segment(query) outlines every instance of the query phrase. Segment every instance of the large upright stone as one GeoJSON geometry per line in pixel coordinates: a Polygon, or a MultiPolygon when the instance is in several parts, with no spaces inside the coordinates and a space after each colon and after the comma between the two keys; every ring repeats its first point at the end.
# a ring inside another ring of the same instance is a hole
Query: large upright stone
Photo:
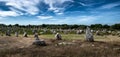
{"type": "Polygon", "coordinates": [[[91,32],[90,28],[88,27],[87,26],[86,33],[85,37],[87,41],[92,42],[94,41],[93,34],[91,32]]]}
{"type": "Polygon", "coordinates": [[[61,34],[57,33],[55,36],[56,39],[58,40],[62,40],[62,38],[61,34]]]}

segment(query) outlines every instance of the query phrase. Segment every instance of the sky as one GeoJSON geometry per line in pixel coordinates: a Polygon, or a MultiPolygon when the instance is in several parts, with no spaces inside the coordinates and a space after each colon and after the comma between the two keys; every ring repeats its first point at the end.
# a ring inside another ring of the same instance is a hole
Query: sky
{"type": "Polygon", "coordinates": [[[82,24],[86,25],[95,24],[111,24],[120,23],[120,0],[0,0],[0,24],[17,24],[26,25],[30,24],[34,25],[47,24],[82,24]]]}

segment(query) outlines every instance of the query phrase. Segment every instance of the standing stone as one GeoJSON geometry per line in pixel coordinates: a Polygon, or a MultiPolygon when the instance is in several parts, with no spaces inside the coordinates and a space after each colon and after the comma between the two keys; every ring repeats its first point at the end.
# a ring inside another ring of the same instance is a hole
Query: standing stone
{"type": "Polygon", "coordinates": [[[32,32],[33,34],[37,33],[37,30],[35,28],[32,32]]]}
{"type": "Polygon", "coordinates": [[[15,36],[18,37],[18,32],[15,32],[15,36]]]}
{"type": "Polygon", "coordinates": [[[39,33],[35,33],[34,35],[35,39],[33,43],[33,45],[42,46],[46,46],[46,45],[45,41],[39,39],[38,34],[39,33]]]}
{"type": "Polygon", "coordinates": [[[81,30],[77,30],[76,34],[77,33],[78,34],[82,34],[84,32],[81,30]]]}
{"type": "Polygon", "coordinates": [[[91,33],[94,33],[94,30],[91,30],[91,33]]]}
{"type": "Polygon", "coordinates": [[[68,31],[66,30],[64,30],[64,34],[68,34],[68,31]]]}
{"type": "Polygon", "coordinates": [[[100,31],[98,31],[100,30],[96,31],[96,35],[100,35],[100,31]]]}
{"type": "Polygon", "coordinates": [[[34,36],[36,38],[38,38],[38,33],[35,33],[34,36]]]}
{"type": "Polygon", "coordinates": [[[46,33],[48,31],[45,29],[44,28],[43,33],[46,33]]]}
{"type": "Polygon", "coordinates": [[[56,31],[54,30],[51,32],[54,34],[56,34],[56,31]]]}
{"type": "Polygon", "coordinates": [[[62,37],[58,32],[55,36],[56,39],[58,40],[62,40],[62,37]]]}
{"type": "Polygon", "coordinates": [[[85,37],[87,41],[92,42],[94,41],[93,34],[91,32],[90,28],[88,27],[87,26],[86,33],[85,37]]]}
{"type": "Polygon", "coordinates": [[[24,32],[23,36],[25,37],[29,37],[27,35],[27,32],[24,32]]]}
{"type": "Polygon", "coordinates": [[[7,30],[6,35],[7,36],[11,36],[10,30],[7,30]]]}
{"type": "Polygon", "coordinates": [[[76,34],[80,34],[80,32],[81,31],[77,30],[76,34]]]}

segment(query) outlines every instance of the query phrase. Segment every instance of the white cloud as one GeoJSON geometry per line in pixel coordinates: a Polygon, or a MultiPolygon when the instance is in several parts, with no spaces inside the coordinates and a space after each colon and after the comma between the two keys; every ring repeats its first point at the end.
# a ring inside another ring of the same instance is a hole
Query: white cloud
{"type": "Polygon", "coordinates": [[[110,3],[102,6],[98,9],[110,9],[120,5],[120,2],[114,2],[116,3],[110,3]]]}
{"type": "Polygon", "coordinates": [[[60,5],[65,2],[68,1],[73,1],[71,0],[44,0],[45,3],[49,5],[49,6],[48,10],[53,11],[55,13],[59,13],[63,11],[64,9],[64,7],[62,8],[56,6],[56,5],[60,5]]]}
{"type": "Polygon", "coordinates": [[[99,17],[97,16],[79,16],[81,17],[77,17],[81,19],[78,21],[83,22],[88,22],[89,20],[89,22],[93,21],[97,18],[99,17]]]}
{"type": "Polygon", "coordinates": [[[37,18],[42,19],[50,19],[54,17],[52,16],[37,16],[37,18]]]}
{"type": "Polygon", "coordinates": [[[13,0],[4,0],[6,1],[3,1],[7,3],[5,4],[13,7],[20,10],[17,11],[21,10],[27,12],[27,14],[29,14],[33,15],[37,14],[39,10],[36,6],[39,2],[39,0],[23,0],[25,1],[21,0],[17,0],[19,1],[13,0]]]}
{"type": "Polygon", "coordinates": [[[80,2],[78,3],[81,4],[83,6],[88,6],[84,3],[80,2]]]}
{"type": "Polygon", "coordinates": [[[20,15],[24,15],[24,13],[22,13],[22,12],[17,10],[17,9],[11,7],[11,9],[10,7],[11,11],[18,13],[20,15]]]}
{"type": "Polygon", "coordinates": [[[10,8],[12,12],[15,12],[19,14],[20,15],[35,15],[39,13],[40,11],[40,10],[37,6],[39,2],[43,2],[47,4],[48,5],[49,5],[48,11],[53,11],[55,14],[60,15],[64,14],[64,12],[65,6],[61,7],[60,7],[56,5],[61,5],[65,2],[67,1],[71,1],[72,3],[72,0],[23,0],[25,1],[21,0],[16,0],[18,1],[14,0],[0,0],[0,1],[5,2],[6,2],[7,7],[8,6],[12,6],[10,8]]]}
{"type": "Polygon", "coordinates": [[[0,11],[0,16],[2,17],[13,16],[19,16],[19,14],[13,11],[0,11]]]}
{"type": "Polygon", "coordinates": [[[62,12],[58,13],[56,14],[58,15],[62,15],[64,13],[62,12]]]}

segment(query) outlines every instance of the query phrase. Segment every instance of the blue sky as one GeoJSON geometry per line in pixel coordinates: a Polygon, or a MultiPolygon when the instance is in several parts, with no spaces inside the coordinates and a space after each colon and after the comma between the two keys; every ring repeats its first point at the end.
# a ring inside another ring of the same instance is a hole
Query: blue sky
{"type": "Polygon", "coordinates": [[[87,25],[100,23],[101,24],[111,24],[120,23],[120,0],[0,0],[0,23],[3,24],[18,24],[25,25],[32,24],[36,25],[43,24],[83,24],[87,25]]]}

